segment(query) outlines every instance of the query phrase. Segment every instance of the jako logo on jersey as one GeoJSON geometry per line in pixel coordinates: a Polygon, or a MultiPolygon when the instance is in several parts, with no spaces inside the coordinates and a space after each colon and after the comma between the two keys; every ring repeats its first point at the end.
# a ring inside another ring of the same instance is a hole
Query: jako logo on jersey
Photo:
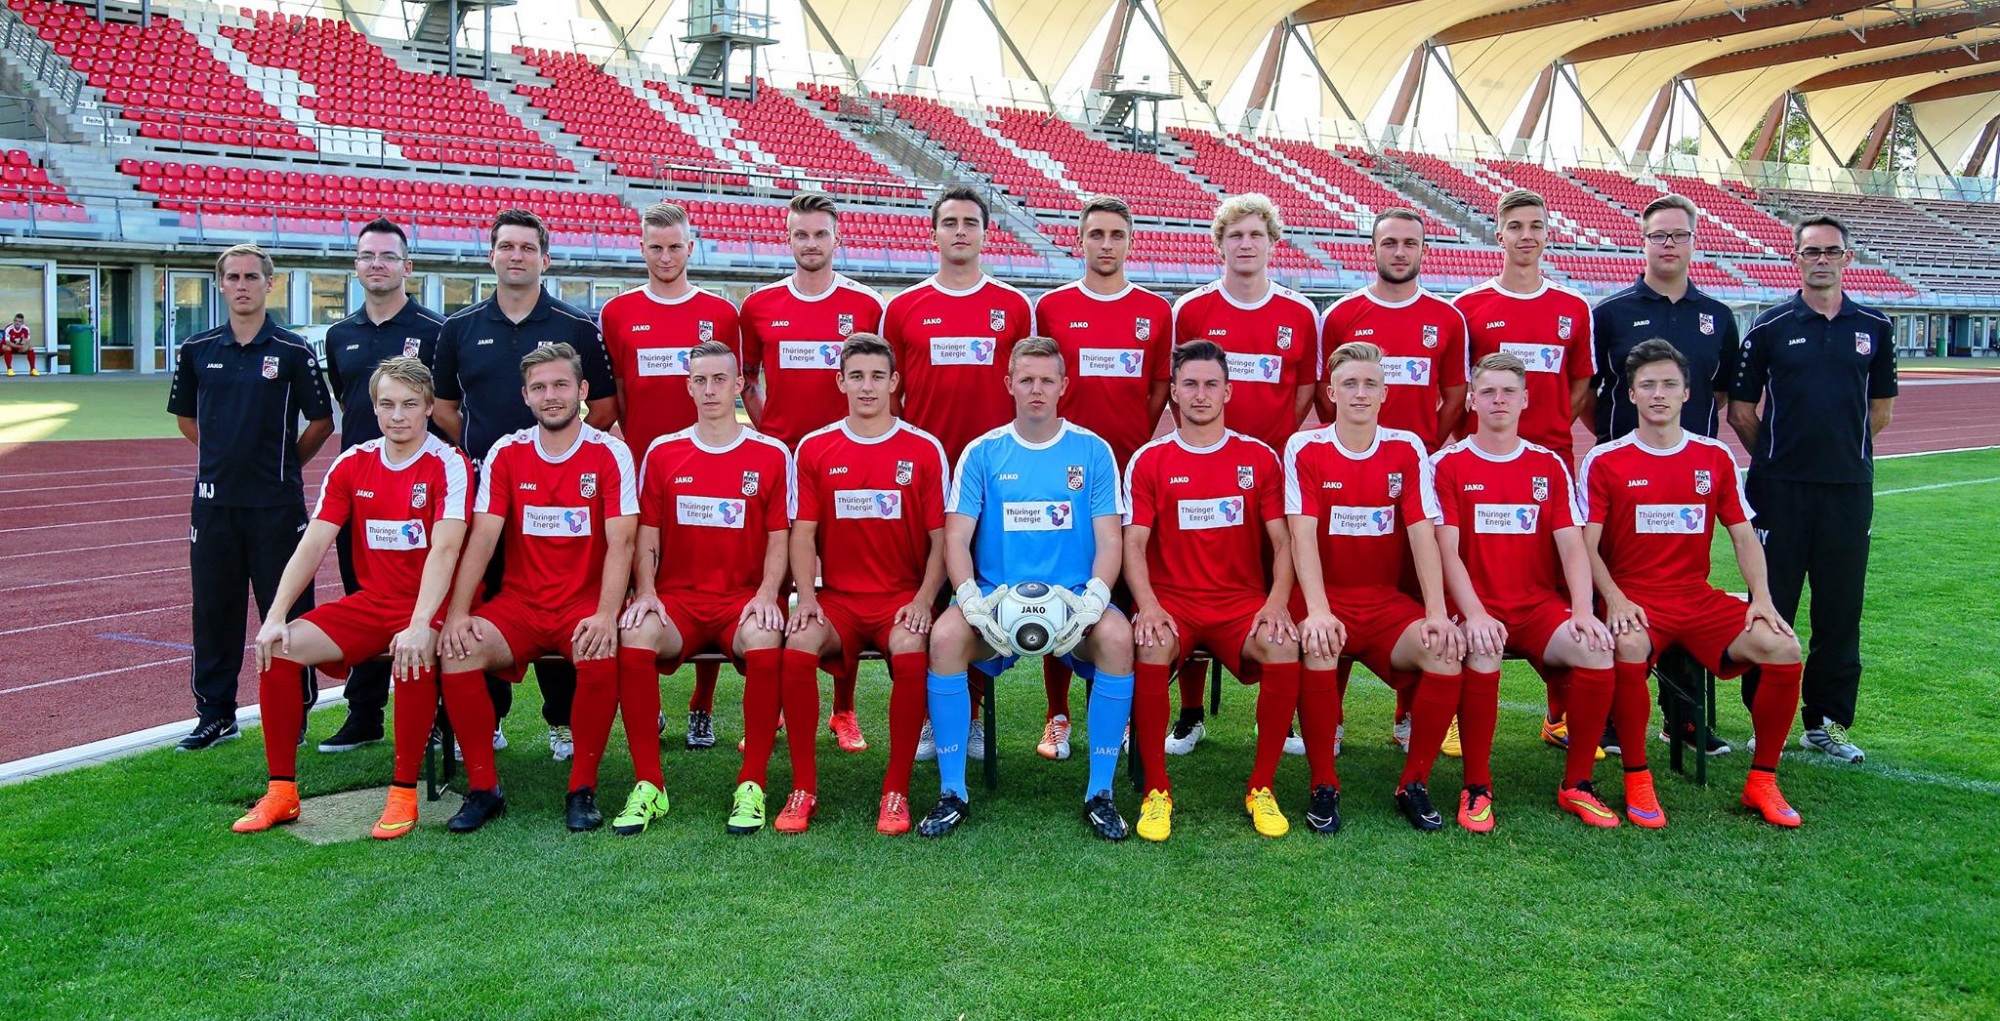
{"type": "Polygon", "coordinates": [[[1352,331],[1351,337],[1355,339],[1374,336],[1375,330],[1372,328],[1363,328],[1352,331]]]}
{"type": "Polygon", "coordinates": [[[634,333],[638,333],[649,332],[651,328],[650,324],[635,324],[631,326],[629,332],[634,333]]]}
{"type": "Polygon", "coordinates": [[[829,477],[840,475],[844,475],[848,473],[848,466],[833,466],[828,468],[826,473],[829,477]]]}
{"type": "Polygon", "coordinates": [[[1190,476],[1171,476],[1169,479],[1169,485],[1185,484],[1189,482],[1190,476]]]}
{"type": "Polygon", "coordinates": [[[1712,492],[1712,478],[1709,470],[1698,469],[1694,471],[1695,491],[1698,495],[1706,496],[1712,492]]]}
{"type": "Polygon", "coordinates": [[[1069,329],[1089,329],[1090,325],[1088,322],[1071,322],[1067,325],[1069,329]]]}
{"type": "Polygon", "coordinates": [[[937,325],[941,325],[943,321],[941,317],[931,317],[923,320],[921,324],[925,326],[937,325]]]}
{"type": "Polygon", "coordinates": [[[426,506],[428,498],[428,484],[422,482],[413,484],[410,496],[410,505],[412,509],[420,509],[426,506]]]}
{"type": "Polygon", "coordinates": [[[585,499],[593,499],[597,494],[598,488],[596,472],[586,472],[579,475],[579,487],[580,495],[585,499]]]}
{"type": "Polygon", "coordinates": [[[1628,488],[1641,487],[1647,486],[1650,484],[1648,479],[1628,479],[1627,484],[1628,488]]]}
{"type": "Polygon", "coordinates": [[[1487,322],[1484,326],[1485,329],[1500,329],[1506,327],[1506,321],[1495,321],[1487,322]]]}
{"type": "Polygon", "coordinates": [[[781,328],[790,326],[789,320],[773,320],[768,324],[770,328],[781,328]]]}

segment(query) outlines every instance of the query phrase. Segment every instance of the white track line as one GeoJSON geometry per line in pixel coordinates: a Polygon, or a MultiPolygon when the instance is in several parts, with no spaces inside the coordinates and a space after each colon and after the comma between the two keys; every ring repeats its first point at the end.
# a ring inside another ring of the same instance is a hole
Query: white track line
{"type": "Polygon", "coordinates": [[[40,493],[80,489],[90,489],[150,485],[161,485],[172,483],[184,486],[194,481],[193,475],[176,475],[158,479],[132,480],[56,486],[35,486],[12,489],[0,489],[0,495],[27,493],[40,493]]]}
{"type": "Polygon", "coordinates": [[[83,474],[98,474],[107,472],[185,469],[198,469],[198,464],[189,463],[177,465],[152,465],[47,471],[37,472],[0,473],[0,479],[19,478],[35,478],[49,476],[83,474]]]}
{"type": "MultiPolygon", "coordinates": [[[[0,512],[9,513],[47,509],[58,509],[73,510],[83,506],[95,506],[118,503],[154,501],[179,499],[187,500],[187,494],[180,492],[127,498],[93,499],[77,502],[17,506],[0,508],[0,512]]],[[[164,517],[168,515],[155,515],[152,517],[164,517]]]]}
{"type": "Polygon", "coordinates": [[[56,587],[125,579],[174,572],[183,572],[187,570],[184,565],[164,568],[120,574],[79,578],[9,587],[0,589],[0,594],[42,589],[56,587]]]}
{"type": "Polygon", "coordinates": [[[108,549],[114,549],[174,542],[188,542],[182,535],[167,538],[52,550],[40,550],[21,553],[0,554],[0,560],[42,556],[59,555],[108,549]]]}
{"type": "Polygon", "coordinates": [[[1930,491],[2000,482],[2000,476],[1917,486],[1878,491],[1875,496],[1883,496],[1930,491]]]}
{"type": "Polygon", "coordinates": [[[87,521],[69,522],[36,526],[23,526],[0,529],[0,534],[74,527],[83,527],[99,525],[124,524],[165,520],[171,520],[175,515],[147,515],[135,517],[87,521]]]}
{"type": "MultiPolygon", "coordinates": [[[[132,616],[189,608],[193,605],[191,601],[177,604],[35,625],[0,632],[0,637],[4,637],[81,624],[86,624],[132,616]]],[[[336,580],[319,582],[315,586],[315,594],[322,590],[341,587],[342,582],[336,580]]]]}
{"type": "Polygon", "coordinates": [[[1875,460],[1890,460],[1929,456],[1990,451],[2000,449],[2000,444],[1963,447],[1934,450],[1878,455],[1875,460]]]}
{"type": "Polygon", "coordinates": [[[0,688],[0,696],[60,685],[83,680],[132,672],[132,671],[191,661],[191,654],[177,657],[117,668],[103,670],[8,688],[0,688]]]}

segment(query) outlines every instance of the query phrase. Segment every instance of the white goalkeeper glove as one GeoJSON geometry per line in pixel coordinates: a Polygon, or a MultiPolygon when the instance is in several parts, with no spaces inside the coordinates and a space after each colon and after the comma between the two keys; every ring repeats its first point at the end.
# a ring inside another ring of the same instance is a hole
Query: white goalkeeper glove
{"type": "Polygon", "coordinates": [[[982,595],[976,582],[969,579],[955,590],[956,602],[965,620],[986,642],[995,652],[1003,656],[1017,655],[1007,635],[996,619],[995,610],[1008,590],[1008,585],[1000,585],[989,594],[982,595]]]}
{"type": "Polygon", "coordinates": [[[1082,641],[1086,631],[1100,620],[1109,607],[1111,593],[1107,585],[1099,579],[1091,578],[1080,596],[1059,585],[1053,589],[1060,599],[1068,606],[1070,613],[1068,622],[1051,644],[1050,654],[1057,656],[1068,654],[1082,641]]]}

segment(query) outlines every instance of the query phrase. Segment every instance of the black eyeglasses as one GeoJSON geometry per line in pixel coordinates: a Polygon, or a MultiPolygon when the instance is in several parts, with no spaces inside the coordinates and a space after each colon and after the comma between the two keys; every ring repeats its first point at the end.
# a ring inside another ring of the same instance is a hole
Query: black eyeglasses
{"type": "Polygon", "coordinates": [[[1691,231],[1656,231],[1642,235],[1646,241],[1655,245],[1663,246],[1670,243],[1677,246],[1685,246],[1690,244],[1696,235],[1691,231]]]}
{"type": "Polygon", "coordinates": [[[1797,250],[1796,255],[1801,259],[1809,262],[1823,259],[1838,260],[1846,254],[1847,250],[1841,247],[1830,247],[1826,248],[1810,247],[1797,250]]]}

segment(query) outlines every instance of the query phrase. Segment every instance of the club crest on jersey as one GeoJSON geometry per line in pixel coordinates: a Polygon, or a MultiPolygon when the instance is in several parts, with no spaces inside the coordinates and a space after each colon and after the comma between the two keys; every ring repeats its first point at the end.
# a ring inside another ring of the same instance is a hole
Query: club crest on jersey
{"type": "Polygon", "coordinates": [[[1533,498],[1537,503],[1546,502],[1549,496],[1549,478],[1545,476],[1532,476],[1532,490],[1533,498]]]}
{"type": "Polygon", "coordinates": [[[1397,500],[1403,493],[1403,472],[1392,472],[1387,475],[1388,487],[1388,498],[1397,500]]]}
{"type": "Polygon", "coordinates": [[[1557,334],[1559,338],[1566,341],[1571,338],[1573,330],[1573,322],[1570,316],[1557,316],[1557,334]]]}
{"type": "Polygon", "coordinates": [[[1714,316],[1709,313],[1698,313],[1698,330],[1703,335],[1713,335],[1715,332],[1715,323],[1714,316]]]}
{"type": "Polygon", "coordinates": [[[412,509],[422,509],[427,505],[428,497],[428,484],[420,482],[412,485],[410,497],[410,505],[412,509]]]}
{"type": "Polygon", "coordinates": [[[741,491],[742,495],[746,497],[756,496],[759,491],[760,477],[760,472],[747,470],[743,472],[741,491]]]}
{"type": "Polygon", "coordinates": [[[1871,337],[1865,332],[1857,331],[1855,335],[1855,350],[1858,355],[1871,355],[1873,346],[1871,337]]]}
{"type": "Polygon", "coordinates": [[[585,499],[593,499],[598,493],[598,483],[597,474],[593,472],[586,472],[579,475],[579,487],[580,495],[585,499]]]}
{"type": "Polygon", "coordinates": [[[280,373],[282,359],[278,356],[265,356],[262,362],[261,373],[263,378],[270,380],[276,380],[280,373]]]}
{"type": "Polygon", "coordinates": [[[995,309],[989,310],[989,328],[997,332],[1005,329],[1007,318],[1005,309],[995,309]]]}
{"type": "Polygon", "coordinates": [[[1276,346],[1281,350],[1289,350],[1293,343],[1293,329],[1289,326],[1280,326],[1277,330],[1276,346]]]}
{"type": "Polygon", "coordinates": [[[1150,339],[1152,323],[1149,317],[1137,317],[1134,324],[1134,334],[1135,340],[1142,342],[1150,339]]]}
{"type": "Polygon", "coordinates": [[[1710,470],[1698,469],[1694,471],[1695,491],[1698,495],[1706,496],[1712,492],[1712,478],[1710,470]]]}
{"type": "Polygon", "coordinates": [[[416,357],[419,353],[421,345],[421,338],[411,337],[405,337],[403,344],[403,357],[416,357]]]}
{"type": "Polygon", "coordinates": [[[914,473],[914,462],[909,460],[899,460],[896,465],[895,480],[897,485],[907,485],[912,481],[914,473]]]}
{"type": "Polygon", "coordinates": [[[1254,489],[1255,485],[1254,465],[1237,465],[1237,478],[1239,489],[1248,491],[1254,489]]]}
{"type": "Polygon", "coordinates": [[[850,313],[839,313],[837,320],[837,335],[844,338],[854,333],[854,315],[850,313]]]}
{"type": "Polygon", "coordinates": [[[1067,488],[1072,491],[1079,491],[1084,488],[1085,480],[1085,470],[1083,465],[1068,465],[1067,470],[1067,488]]]}
{"type": "Polygon", "coordinates": [[[1440,328],[1434,324],[1425,324],[1422,328],[1422,343],[1426,349],[1435,349],[1440,344],[1440,328]]]}
{"type": "Polygon", "coordinates": [[[705,343],[714,339],[714,326],[713,321],[705,320],[699,320],[697,326],[697,337],[699,342],[705,343]]]}

